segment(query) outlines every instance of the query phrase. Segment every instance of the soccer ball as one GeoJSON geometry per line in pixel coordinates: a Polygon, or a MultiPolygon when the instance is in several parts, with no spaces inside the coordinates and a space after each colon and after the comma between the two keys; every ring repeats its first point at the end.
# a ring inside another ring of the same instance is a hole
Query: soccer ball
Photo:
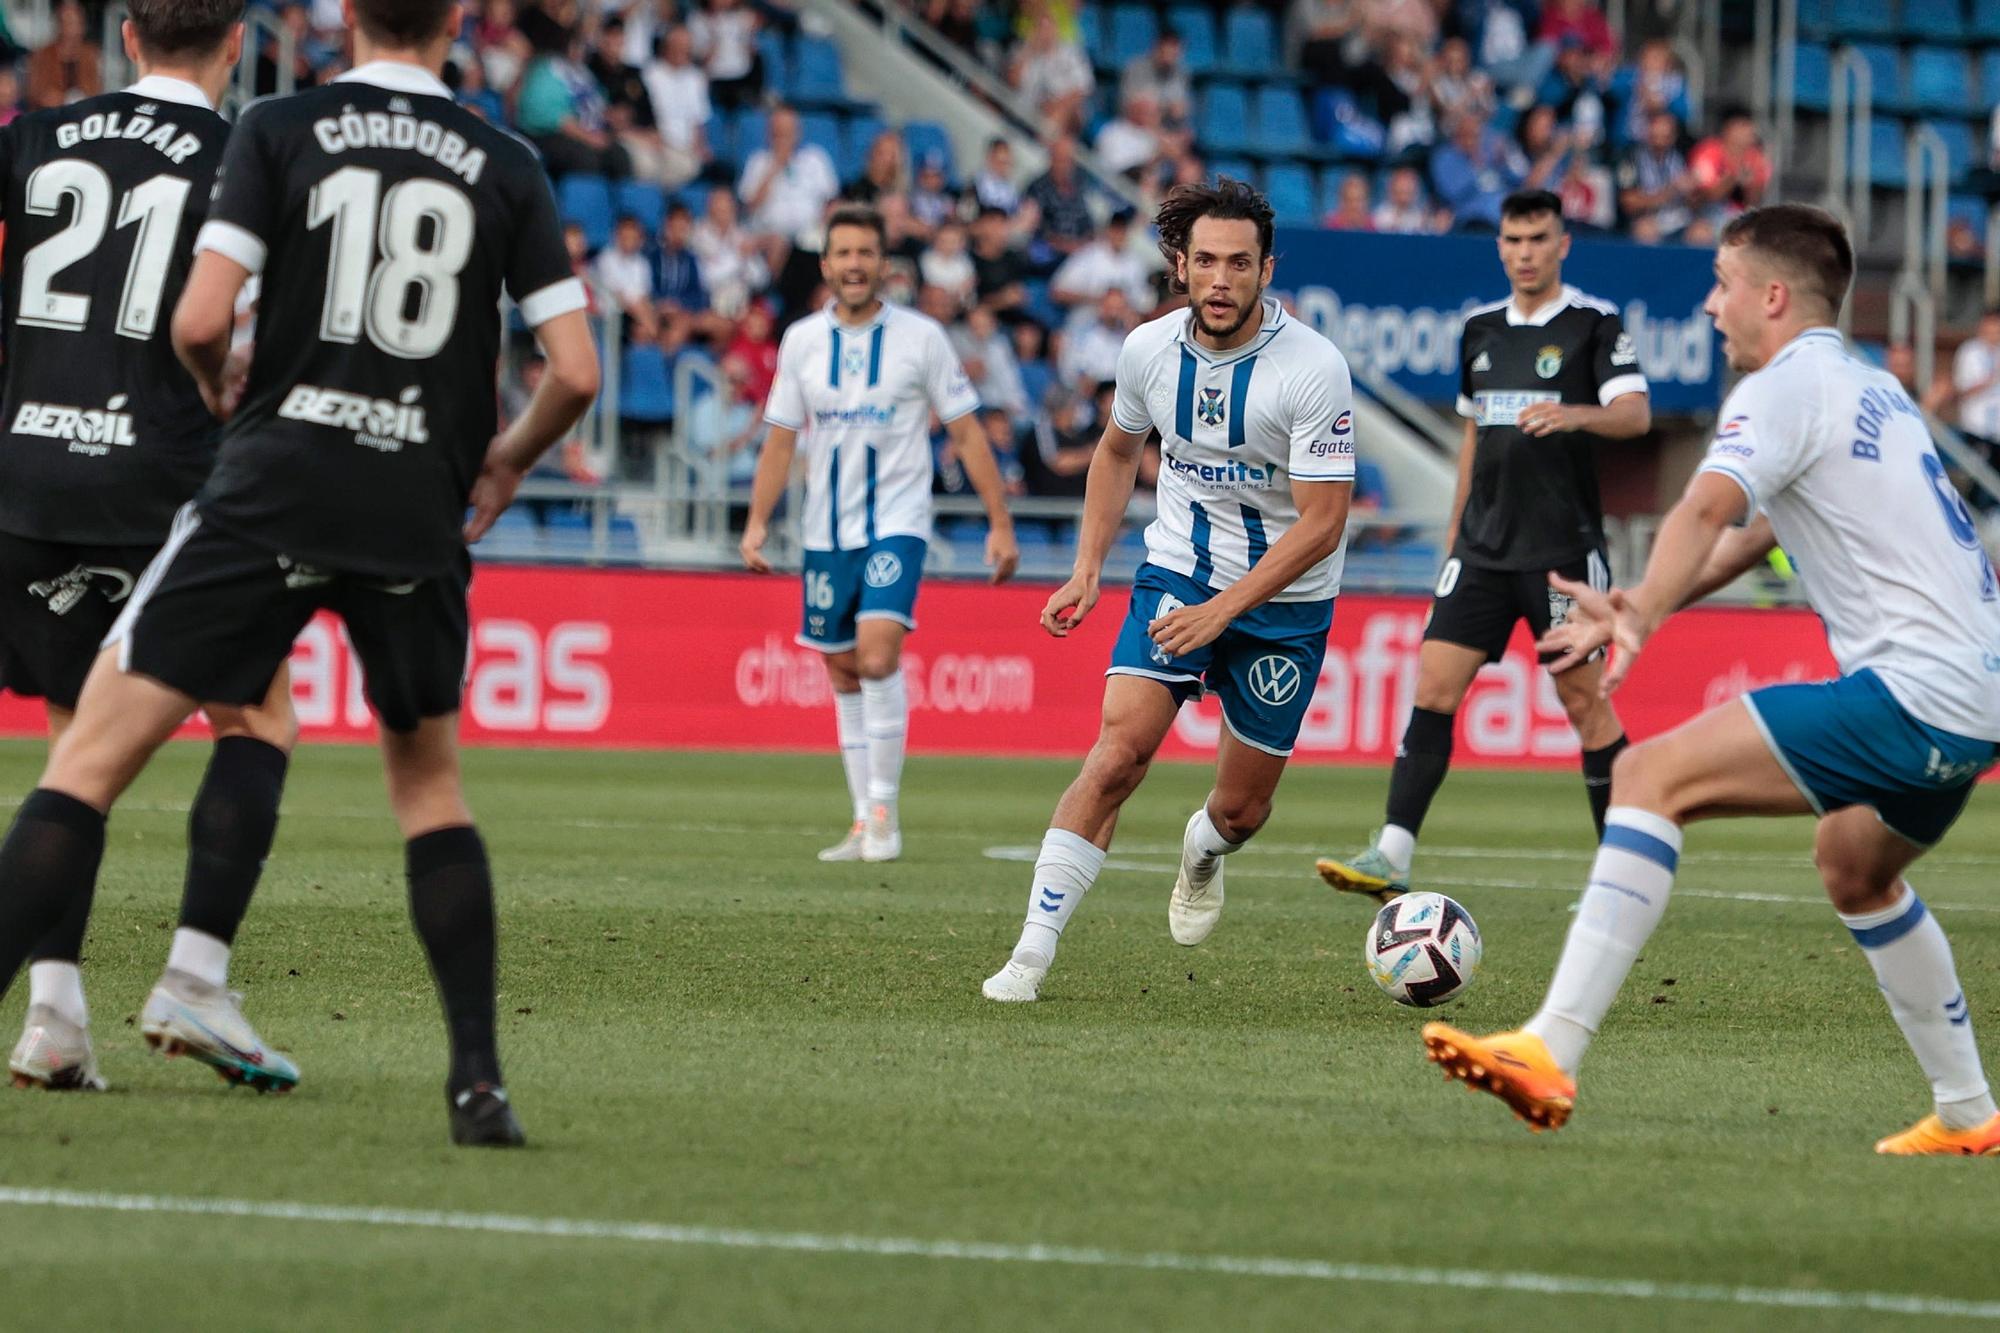
{"type": "Polygon", "coordinates": [[[1401,895],[1382,908],[1375,917],[1364,944],[1364,960],[1376,984],[1397,1003],[1417,1007],[1432,1007],[1452,1001],[1470,985],[1481,962],[1483,947],[1476,924],[1459,902],[1438,893],[1420,892],[1401,895]]]}

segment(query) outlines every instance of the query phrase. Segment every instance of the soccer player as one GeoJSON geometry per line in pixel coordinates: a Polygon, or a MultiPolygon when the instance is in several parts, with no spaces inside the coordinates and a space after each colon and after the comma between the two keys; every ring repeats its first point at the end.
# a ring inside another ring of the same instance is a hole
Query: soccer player
{"type": "Polygon", "coordinates": [[[1173,940],[1191,947],[1209,936],[1224,906],[1223,858],[1243,845],[1269,818],[1274,794],[1319,678],[1343,565],[1345,527],[1355,470],[1351,379],[1345,360],[1331,344],[1264,295],[1274,272],[1272,208],[1248,185],[1223,177],[1212,185],[1177,185],[1159,207],[1156,224],[1177,290],[1187,294],[1188,308],[1143,325],[1126,339],[1118,360],[1113,409],[1090,467],[1074,574],[1048,601],[1040,622],[1053,637],[1066,637],[1099,601],[1101,569],[1121,526],[1149,432],[1163,439],[1157,513],[1107,673],[1100,734],[1079,775],[1059,801],[1037,857],[1024,927],[1009,961],[982,986],[989,1000],[1036,1001],[1066,925],[1103,866],[1121,808],[1138,786],[1183,703],[1209,689],[1218,695],[1223,718],[1214,789],[1188,821],[1167,920],[1173,940]]]}
{"type": "Polygon", "coordinates": [[[985,556],[994,584],[1012,577],[1019,555],[1001,477],[977,413],[979,400],[942,328],[928,317],[881,299],[886,231],[881,215],[869,208],[843,205],[830,216],[820,270],[833,297],[825,309],[794,324],[782,338],[777,376],[765,410],[769,429],[760,456],[740,551],[749,569],[766,574],[772,568],[762,552],[771,515],[784,495],[801,432],[805,437],[807,484],[804,512],[803,625],[796,641],[823,654],[834,695],[838,740],[853,810],[852,828],[843,840],[819,853],[820,861],[893,861],[902,851],[897,805],[907,729],[908,698],[900,667],[903,639],[915,626],[914,609],[931,531],[931,417],[940,418],[989,519],[985,556]]]}
{"type": "Polygon", "coordinates": [[[460,784],[455,733],[468,634],[469,540],[477,540],[511,501],[529,465],[583,415],[599,379],[582,286],[572,277],[546,175],[529,147],[456,105],[438,75],[462,14],[451,0],[346,0],[358,66],[331,85],[248,108],[226,148],[220,182],[172,328],[175,345],[212,409],[229,418],[216,466],[131,595],[84,687],[75,718],[0,846],[0,987],[10,983],[33,943],[94,882],[109,807],[197,702],[244,705],[261,699],[301,628],[322,607],[341,615],[365,671],[369,699],[380,718],[391,806],[405,839],[411,914],[441,992],[452,1052],[446,1090],[452,1138],[461,1144],[516,1145],[524,1138],[502,1085],[494,1025],[496,934],[491,873],[460,784]],[[493,436],[503,285],[541,341],[549,368],[529,407],[503,434],[493,436]],[[252,276],[263,276],[259,342],[240,407],[230,414],[225,374],[237,296],[252,276]]]}
{"type": "MultiPolygon", "coordinates": [[[[144,570],[166,539],[176,510],[193,496],[213,462],[220,429],[172,349],[166,320],[185,283],[230,128],[214,109],[241,53],[243,0],[131,0],[123,41],[142,77],[131,88],[18,119],[0,131],[0,208],[5,214],[6,399],[0,439],[0,683],[20,696],[44,698],[52,740],[65,734],[100,646],[144,570]]],[[[215,746],[189,819],[189,857],[180,919],[164,974],[142,1011],[141,1031],[157,1047],[189,1053],[233,1081],[280,1090],[297,1084],[297,1067],[258,1038],[226,986],[230,949],[274,838],[288,755],[297,735],[283,666],[244,705],[210,707],[215,746]]],[[[16,1086],[100,1090],[79,964],[92,895],[71,897],[61,920],[32,947],[27,1022],[8,1063],[16,1086]]]]}
{"type": "MultiPolygon", "coordinates": [[[[1651,429],[1648,386],[1616,308],[1561,282],[1561,265],[1571,246],[1557,197],[1545,191],[1523,191],[1504,200],[1498,249],[1512,289],[1508,299],[1472,312],[1463,331],[1458,411],[1466,419],[1451,520],[1453,547],[1439,577],[1422,644],[1414,705],[1390,778],[1385,822],[1372,846],[1344,860],[1321,859],[1317,870],[1332,886],[1385,901],[1409,890],[1414,849],[1426,814],[1449,769],[1457,711],[1482,666],[1501,659],[1516,623],[1525,619],[1537,638],[1570,613],[1570,599],[1546,583],[1551,568],[1600,590],[1609,584],[1592,442],[1636,438],[1651,429]]],[[[1613,761],[1626,742],[1619,718],[1597,689],[1601,666],[1593,662],[1556,677],[1557,692],[1581,742],[1583,774],[1594,820],[1601,835],[1613,761]]]]}
{"type": "Polygon", "coordinates": [[[1652,632],[1674,611],[1726,585],[1780,544],[1793,555],[1842,674],[1832,682],[1765,686],[1624,753],[1616,767],[1605,835],[1542,1009],[1521,1030],[1478,1039],[1438,1023],[1423,1030],[1430,1055],[1452,1075],[1498,1095],[1532,1126],[1558,1128],[1572,1113],[1577,1065],[1667,905],[1686,823],[1713,816],[1816,815],[1814,857],[1830,899],[1860,948],[1933,1091],[1935,1113],[1875,1145],[1881,1154],[2000,1154],[2000,1127],[1945,934],[1905,879],[1905,870],[1950,829],[2000,748],[2000,581],[1937,454],[1922,415],[1893,377],[1849,356],[1835,326],[1854,267],[1842,225],[1816,208],[1786,204],[1749,211],[1724,228],[1706,308],[1723,334],[1728,364],[1746,375],[1728,397],[1707,459],[1661,527],[1642,583],[1608,594],[1557,577],[1556,586],[1577,600],[1577,614],[1541,642],[1566,672],[1608,643],[1614,652],[1602,685],[1616,689],[1652,632]]]}

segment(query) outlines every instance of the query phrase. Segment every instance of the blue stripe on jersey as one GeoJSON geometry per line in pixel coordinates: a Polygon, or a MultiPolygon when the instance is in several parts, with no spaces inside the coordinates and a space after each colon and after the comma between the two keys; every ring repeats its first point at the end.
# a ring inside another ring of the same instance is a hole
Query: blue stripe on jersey
{"type": "Polygon", "coordinates": [[[1202,504],[1191,503],[1192,519],[1191,542],[1195,555],[1195,563],[1190,577],[1198,583],[1208,587],[1213,571],[1213,565],[1210,547],[1211,522],[1202,504]]]}
{"type": "Polygon", "coordinates": [[[1247,503],[1241,505],[1240,509],[1248,544],[1246,568],[1254,568],[1267,551],[1269,544],[1260,511],[1247,503]]]}
{"type": "MultiPolygon", "coordinates": [[[[840,471],[839,446],[835,445],[830,451],[828,496],[830,529],[830,549],[836,552],[841,550],[840,522],[841,518],[839,495],[840,471]]],[[[838,358],[836,353],[834,369],[836,376],[838,372],[838,358]]]]}
{"type": "Polygon", "coordinates": [[[1176,416],[1176,433],[1180,439],[1191,442],[1194,425],[1194,405],[1198,368],[1196,360],[1191,351],[1182,347],[1177,395],[1176,416]]]}
{"type": "MultiPolygon", "coordinates": [[[[866,447],[865,458],[866,471],[865,494],[865,533],[867,543],[872,546],[876,540],[877,449],[871,445],[866,447]]],[[[880,328],[876,332],[876,342],[879,350],[880,328]]],[[[871,374],[871,386],[874,381],[871,374]]]]}
{"type": "Polygon", "coordinates": [[[840,387],[842,355],[842,336],[838,327],[831,329],[830,344],[829,386],[836,389],[840,387]]]}
{"type": "Polygon", "coordinates": [[[1247,410],[1247,391],[1256,359],[1255,355],[1242,359],[1234,368],[1231,381],[1228,429],[1228,445],[1232,448],[1244,445],[1246,438],[1247,410]]]}
{"type": "Polygon", "coordinates": [[[867,387],[871,389],[878,387],[881,367],[884,332],[884,326],[879,324],[872,331],[870,343],[867,387]]]}

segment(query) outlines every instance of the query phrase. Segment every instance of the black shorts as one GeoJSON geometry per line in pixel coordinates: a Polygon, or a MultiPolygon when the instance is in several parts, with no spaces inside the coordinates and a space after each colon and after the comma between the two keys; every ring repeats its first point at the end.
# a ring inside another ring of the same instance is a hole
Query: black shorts
{"type": "Polygon", "coordinates": [[[0,533],[0,686],[20,696],[45,698],[52,706],[74,710],[85,680],[110,630],[159,546],[106,546],[57,543],[0,533]]]}
{"type": "Polygon", "coordinates": [[[298,635],[321,608],[340,616],[364,672],[367,698],[385,727],[396,732],[412,732],[423,719],[449,715],[459,710],[468,650],[469,553],[453,575],[402,582],[368,575],[345,574],[303,565],[205,524],[190,504],[178,517],[168,542],[145,572],[107,641],[119,647],[119,669],[150,677],[203,703],[245,706],[262,702],[298,635]]]}
{"type": "MultiPolygon", "coordinates": [[[[1504,571],[1468,565],[1455,556],[1446,561],[1437,584],[1423,639],[1453,643],[1482,653],[1490,663],[1501,659],[1517,622],[1526,618],[1532,636],[1537,639],[1567,619],[1572,600],[1549,586],[1546,571],[1504,571]]],[[[1556,568],[1562,576],[1605,591],[1611,586],[1605,554],[1601,549],[1556,568]]],[[[1552,660],[1552,655],[1540,654],[1542,661],[1552,660]]]]}

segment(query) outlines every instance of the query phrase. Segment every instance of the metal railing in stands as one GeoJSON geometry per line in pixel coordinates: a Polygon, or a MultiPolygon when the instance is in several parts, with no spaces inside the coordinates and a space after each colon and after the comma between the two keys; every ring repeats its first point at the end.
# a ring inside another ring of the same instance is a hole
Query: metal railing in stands
{"type": "MultiPolygon", "coordinates": [[[[1778,0],[1775,63],[1773,77],[1771,122],[1773,137],[1771,158],[1774,175],[1779,175],[1790,165],[1796,141],[1797,120],[1796,95],[1796,56],[1798,44],[1798,0],[1778,0]]],[[[1759,2],[1757,9],[1761,15],[1767,6],[1759,2]]]]}
{"type": "Polygon", "coordinates": [[[2000,203],[1989,206],[1985,240],[1984,304],[1988,307],[2000,304],[2000,203]]]}
{"type": "Polygon", "coordinates": [[[1948,151],[1940,134],[1929,124],[1920,124],[1909,133],[1906,144],[1905,220],[1903,260],[1905,269],[1920,278],[1937,304],[1945,302],[1948,208],[1947,195],[1951,173],[1948,151]]]}
{"type": "MultiPolygon", "coordinates": [[[[1830,66],[1831,84],[1829,106],[1829,170],[1822,204],[1846,222],[1857,249],[1867,244],[1872,218],[1871,182],[1872,172],[1872,72],[1865,59],[1851,44],[1834,51],[1830,66]]],[[[1854,302],[1844,303],[1840,322],[1843,333],[1849,328],[1854,302]]]]}

